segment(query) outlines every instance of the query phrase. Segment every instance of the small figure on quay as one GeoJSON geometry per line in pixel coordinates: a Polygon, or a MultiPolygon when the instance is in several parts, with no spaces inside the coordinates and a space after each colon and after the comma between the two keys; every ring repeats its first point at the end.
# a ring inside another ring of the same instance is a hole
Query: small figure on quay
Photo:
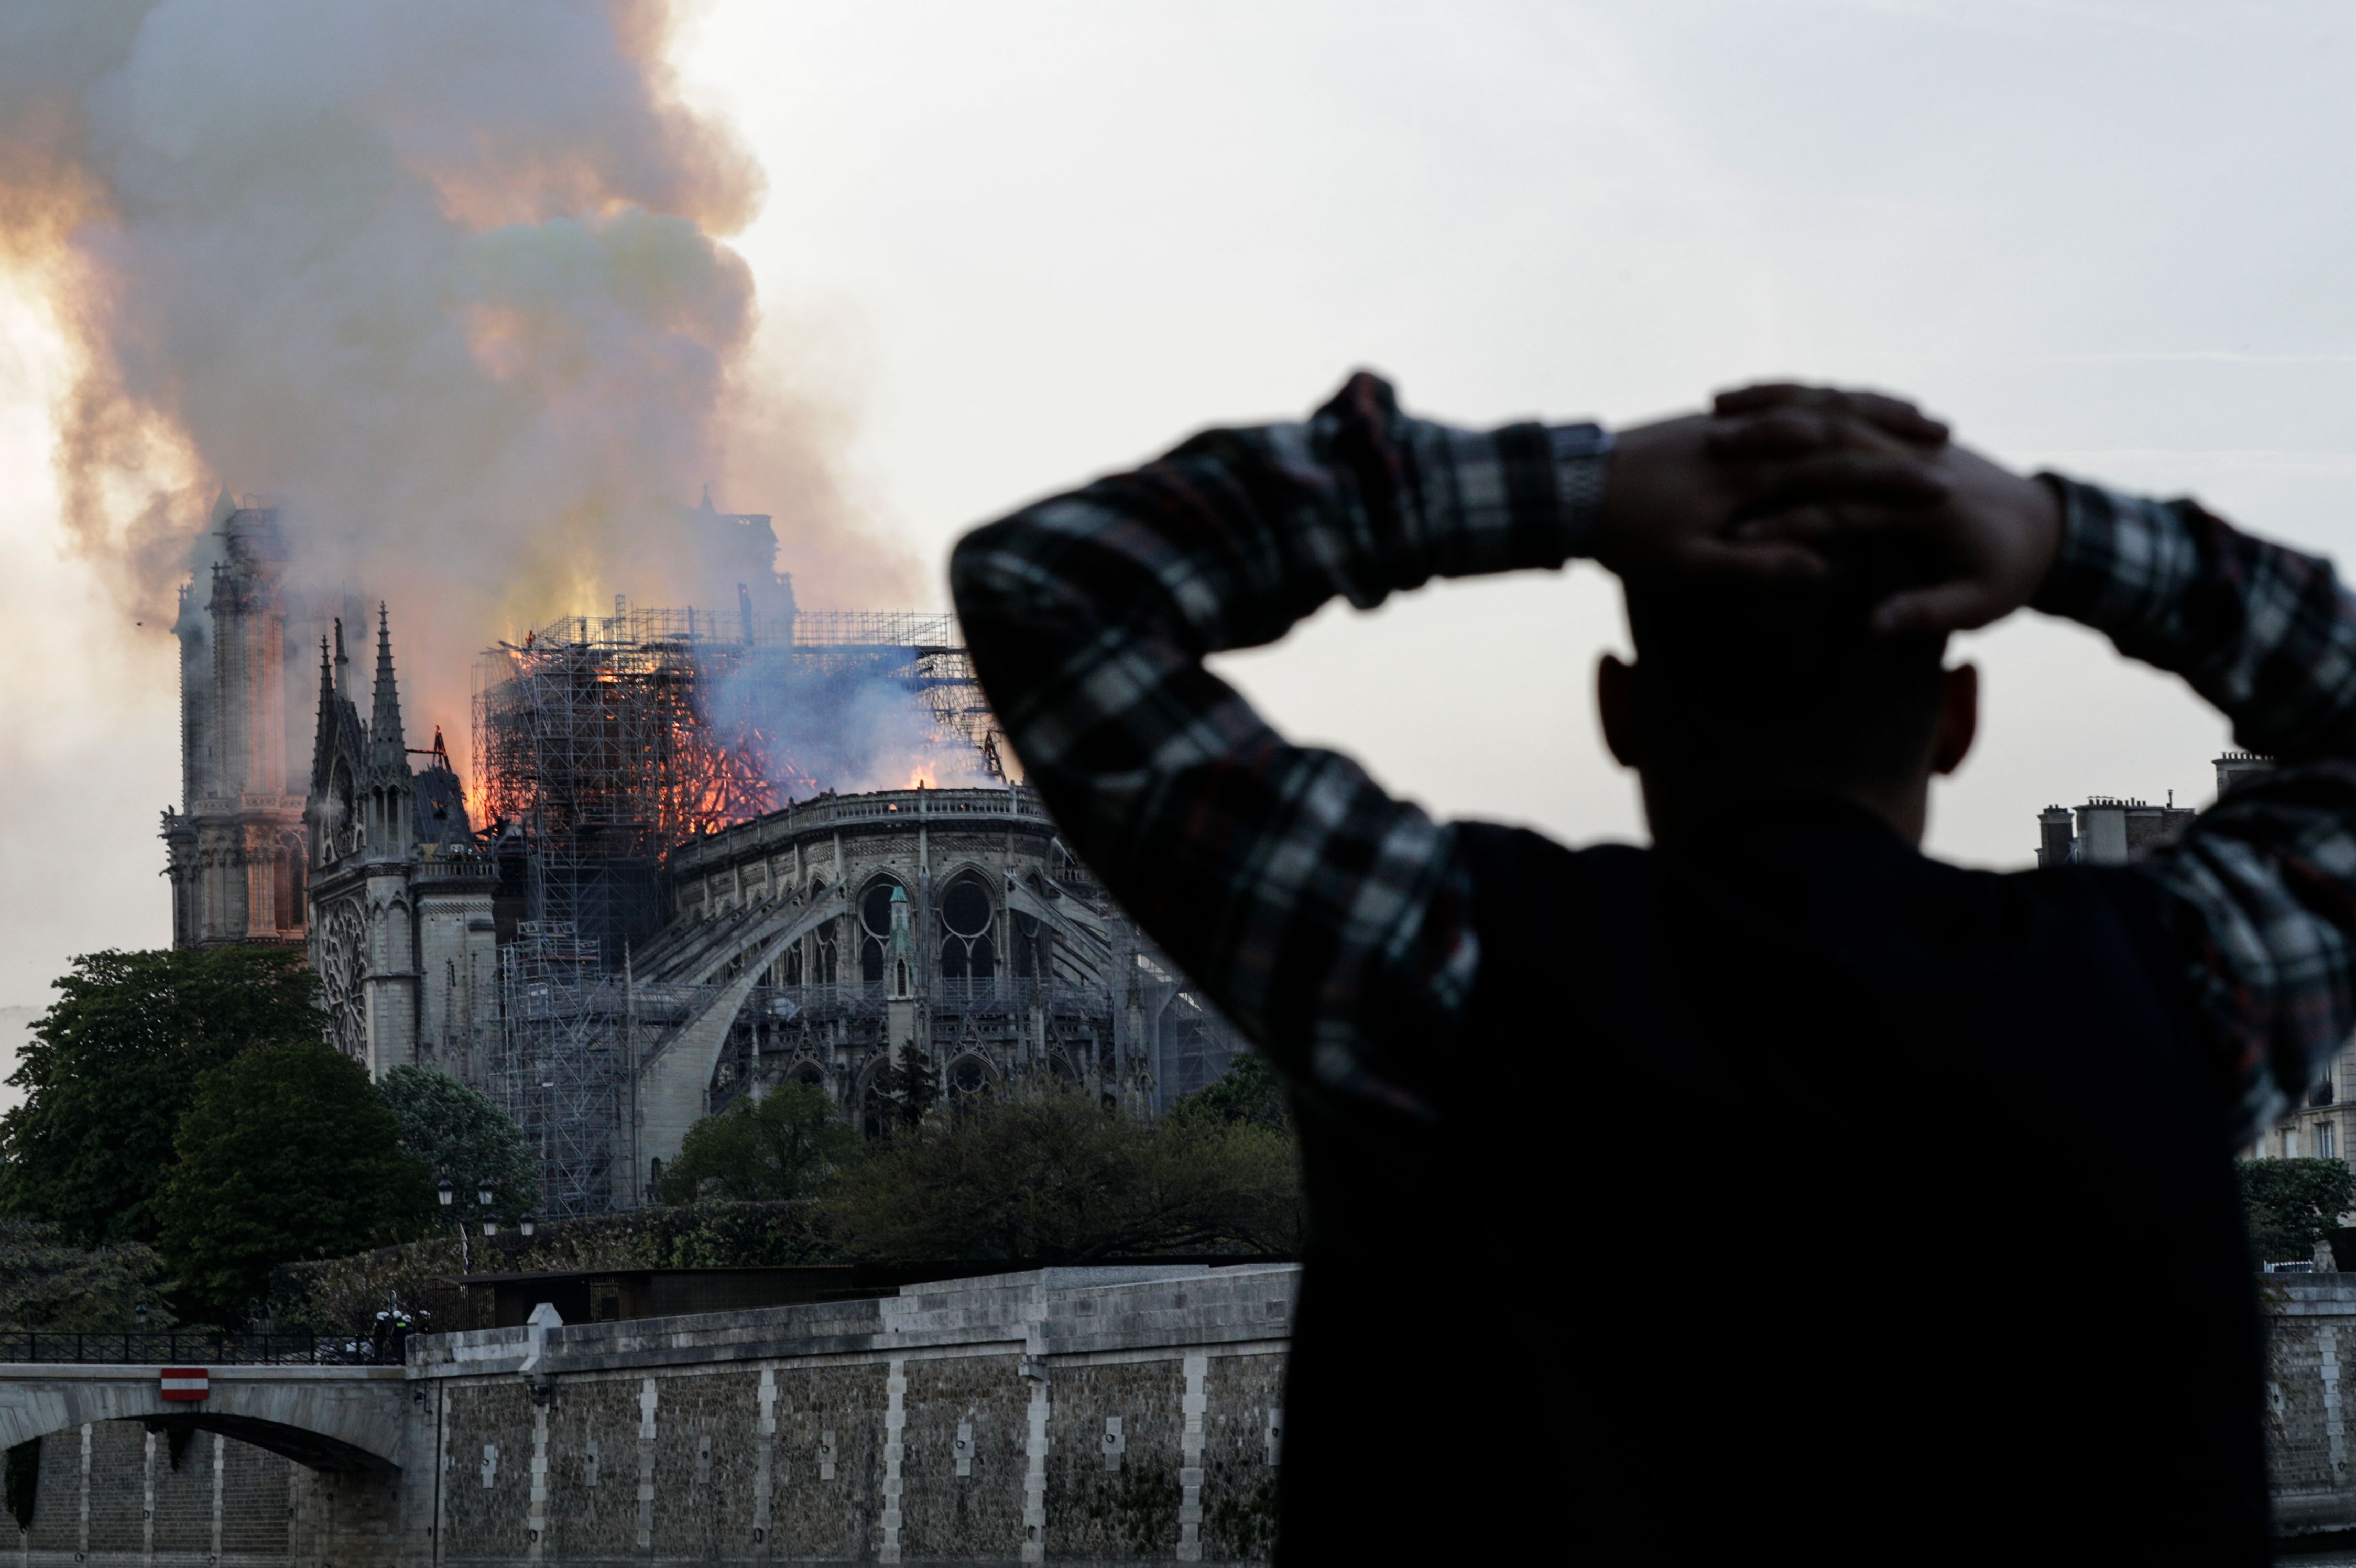
{"type": "Polygon", "coordinates": [[[2200,507],[2003,469],[1898,399],[1779,384],[1721,395],[1712,411],[1609,433],[1590,424],[1454,429],[1404,413],[1387,383],[1362,373],[1304,423],[1205,432],[1148,466],[1034,504],[962,540],[951,578],[980,682],[1060,828],[1108,888],[1288,1079],[1301,1134],[1311,1235],[1287,1391],[1279,1562],[1464,1561],[1534,1531],[1592,1562],[1736,1561],[1785,1544],[1815,1562],[2266,1560],[2262,1334],[2233,1156],[2305,1093],[2356,1023],[2356,609],[2325,562],[2240,533],[2200,507]],[[1435,577],[1558,567],[1584,555],[1621,577],[1635,655],[1598,671],[1603,738],[1640,779],[1653,843],[1569,849],[1526,830],[1432,820],[1339,754],[1289,744],[1205,665],[1208,655],[1271,642],[1336,596],[1363,609],[1435,577]],[[1973,872],[1921,854],[1931,779],[1963,762],[1979,722],[1976,671],[1945,662],[1947,638],[2026,608],[2080,621],[2216,703],[2245,748],[2277,759],[2137,865],[1973,872]]]}

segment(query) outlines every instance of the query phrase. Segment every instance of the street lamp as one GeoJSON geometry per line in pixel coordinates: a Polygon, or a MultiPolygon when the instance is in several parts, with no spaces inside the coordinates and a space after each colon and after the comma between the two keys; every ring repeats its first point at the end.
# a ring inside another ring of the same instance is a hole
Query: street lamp
{"type": "Polygon", "coordinates": [[[519,1218],[519,1228],[521,1236],[528,1239],[534,1236],[536,1230],[536,1217],[528,1213],[519,1218]]]}
{"type": "Polygon", "coordinates": [[[485,1178],[478,1184],[477,1199],[481,1213],[483,1235],[487,1239],[497,1235],[497,1221],[490,1210],[494,1198],[494,1188],[488,1178],[485,1178]]]}
{"type": "MultiPolygon", "coordinates": [[[[461,1273],[471,1273],[471,1252],[466,1226],[459,1220],[455,1227],[461,1247],[461,1273]]],[[[446,1210],[453,1207],[456,1188],[452,1180],[445,1175],[437,1181],[436,1191],[439,1206],[446,1210]]]]}

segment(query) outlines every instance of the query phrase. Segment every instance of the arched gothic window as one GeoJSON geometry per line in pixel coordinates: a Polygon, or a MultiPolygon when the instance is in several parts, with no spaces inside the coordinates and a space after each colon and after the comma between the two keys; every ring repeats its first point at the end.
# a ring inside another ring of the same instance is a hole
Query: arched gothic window
{"type": "Polygon", "coordinates": [[[995,973],[995,948],[991,934],[994,912],[987,888],[980,876],[968,875],[957,879],[947,890],[938,906],[940,952],[939,973],[946,979],[988,980],[995,973]]]}
{"type": "Polygon", "coordinates": [[[275,856],[273,897],[275,928],[282,931],[299,932],[305,928],[306,854],[303,838],[299,833],[289,833],[282,837],[275,856]]]}
{"type": "Polygon", "coordinates": [[[892,931],[892,900],[899,884],[890,878],[879,876],[869,884],[859,898],[861,980],[871,986],[882,984],[885,978],[887,952],[892,931]]]}
{"type": "Polygon", "coordinates": [[[948,1091],[953,1109],[991,1091],[991,1072],[982,1060],[973,1056],[965,1056],[952,1064],[948,1074],[948,1091]]]}

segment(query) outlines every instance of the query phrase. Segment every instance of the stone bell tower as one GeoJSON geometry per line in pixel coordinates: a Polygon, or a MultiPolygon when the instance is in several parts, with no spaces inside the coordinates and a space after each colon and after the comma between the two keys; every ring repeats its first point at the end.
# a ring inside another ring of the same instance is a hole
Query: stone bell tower
{"type": "Polygon", "coordinates": [[[233,505],[225,492],[213,511],[220,548],[207,583],[191,582],[181,589],[175,631],[181,644],[182,807],[163,812],[174,901],[174,944],[183,948],[241,942],[299,942],[305,934],[305,781],[289,769],[284,692],[286,614],[281,586],[286,552],[273,509],[233,505]]]}

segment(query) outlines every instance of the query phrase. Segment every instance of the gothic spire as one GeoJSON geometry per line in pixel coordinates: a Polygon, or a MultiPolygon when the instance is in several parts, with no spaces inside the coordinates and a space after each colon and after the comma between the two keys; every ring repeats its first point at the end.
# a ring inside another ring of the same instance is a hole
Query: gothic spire
{"type": "Polygon", "coordinates": [[[372,759],[379,767],[398,769],[405,767],[405,747],[389,630],[389,618],[385,606],[380,602],[378,657],[369,733],[375,756],[372,759]]]}
{"type": "Polygon", "coordinates": [[[311,792],[315,799],[324,795],[329,761],[330,737],[334,732],[334,724],[336,691],[327,636],[323,633],[320,639],[321,661],[310,780],[311,792]]]}
{"type": "Polygon", "coordinates": [[[347,690],[347,668],[348,660],[346,653],[342,621],[339,617],[334,619],[334,688],[339,694],[347,690]]]}

